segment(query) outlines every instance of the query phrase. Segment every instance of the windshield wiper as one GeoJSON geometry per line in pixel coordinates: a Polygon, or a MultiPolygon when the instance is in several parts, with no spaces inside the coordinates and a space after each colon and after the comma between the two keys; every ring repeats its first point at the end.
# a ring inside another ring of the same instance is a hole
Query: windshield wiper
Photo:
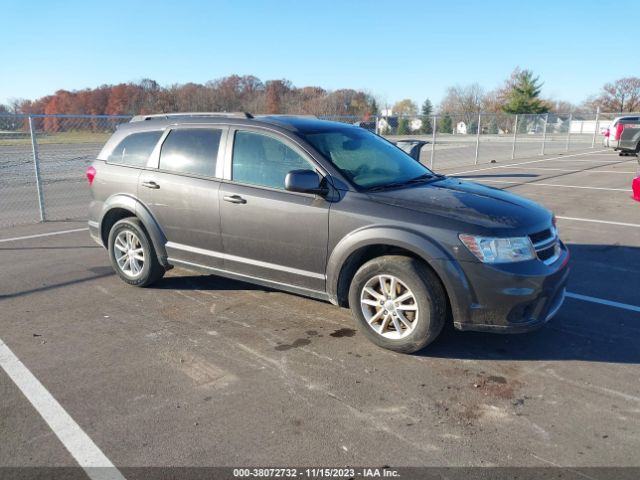
{"type": "Polygon", "coordinates": [[[430,174],[426,173],[417,177],[407,180],[395,182],[379,185],[371,187],[366,190],[367,192],[383,190],[391,188],[395,188],[418,183],[422,183],[428,180],[433,180],[442,178],[442,176],[435,174],[430,174]]]}

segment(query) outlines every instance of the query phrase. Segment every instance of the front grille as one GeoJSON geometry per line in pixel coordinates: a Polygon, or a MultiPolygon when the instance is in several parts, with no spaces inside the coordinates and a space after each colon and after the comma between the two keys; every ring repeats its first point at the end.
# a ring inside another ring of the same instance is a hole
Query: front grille
{"type": "Polygon", "coordinates": [[[529,235],[529,236],[531,240],[534,245],[540,242],[553,236],[551,230],[552,229],[544,229],[546,230],[529,235]]]}
{"type": "Polygon", "coordinates": [[[531,234],[529,236],[539,259],[548,264],[553,263],[559,254],[559,240],[556,229],[553,226],[542,231],[531,234]]]}
{"type": "Polygon", "coordinates": [[[545,261],[552,257],[554,257],[553,256],[555,252],[555,244],[554,246],[538,251],[537,252],[538,258],[543,261],[545,261]]]}

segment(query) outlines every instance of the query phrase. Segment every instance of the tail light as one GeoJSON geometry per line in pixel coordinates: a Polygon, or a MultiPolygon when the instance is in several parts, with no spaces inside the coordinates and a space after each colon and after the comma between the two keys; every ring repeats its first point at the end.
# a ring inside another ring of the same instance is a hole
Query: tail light
{"type": "Polygon", "coordinates": [[[632,188],[633,194],[632,198],[637,201],[640,201],[640,176],[637,177],[632,180],[632,188]]]}
{"type": "Polygon", "coordinates": [[[89,166],[86,171],[86,176],[90,185],[92,185],[93,182],[97,173],[95,168],[93,166],[89,166]]]}
{"type": "Polygon", "coordinates": [[[615,140],[619,140],[623,130],[624,130],[624,124],[620,123],[619,122],[616,129],[615,140]]]}

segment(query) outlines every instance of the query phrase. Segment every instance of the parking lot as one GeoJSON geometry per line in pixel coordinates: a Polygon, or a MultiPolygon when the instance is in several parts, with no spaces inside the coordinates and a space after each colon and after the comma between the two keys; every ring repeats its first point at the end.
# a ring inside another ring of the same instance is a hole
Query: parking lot
{"type": "Polygon", "coordinates": [[[121,466],[478,466],[640,466],[640,204],[630,199],[630,183],[638,167],[637,159],[597,149],[588,153],[540,156],[436,170],[521,194],[555,211],[562,236],[572,255],[568,298],[556,318],[538,332],[515,336],[457,332],[449,326],[435,343],[417,355],[401,355],[375,347],[355,330],[349,311],[322,302],[215,277],[174,269],[156,286],[142,290],[127,286],[114,275],[105,251],[92,242],[83,222],[54,222],[0,230],[0,393],[0,466],[78,466],[78,448],[91,460],[121,466]]]}

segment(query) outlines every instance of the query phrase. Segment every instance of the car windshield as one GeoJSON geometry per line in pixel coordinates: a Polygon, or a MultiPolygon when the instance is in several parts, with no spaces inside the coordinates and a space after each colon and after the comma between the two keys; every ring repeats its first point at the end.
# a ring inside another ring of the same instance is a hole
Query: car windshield
{"type": "Polygon", "coordinates": [[[305,139],[329,161],[333,163],[347,178],[357,186],[366,190],[376,188],[398,186],[415,181],[432,177],[433,173],[406,153],[380,137],[364,129],[348,126],[343,127],[335,127],[319,131],[310,131],[303,134],[305,139]]]}

